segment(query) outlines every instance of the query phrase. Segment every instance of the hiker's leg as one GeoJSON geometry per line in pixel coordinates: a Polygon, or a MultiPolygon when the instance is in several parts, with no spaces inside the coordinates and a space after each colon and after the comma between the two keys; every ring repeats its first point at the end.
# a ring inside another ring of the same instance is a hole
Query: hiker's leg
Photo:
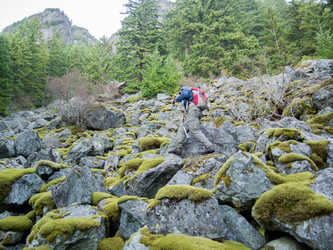
{"type": "Polygon", "coordinates": [[[191,133],[198,141],[205,145],[206,149],[207,148],[213,145],[212,144],[201,131],[200,128],[200,119],[202,114],[200,109],[194,106],[193,106],[189,108],[188,115],[188,126],[191,133]]]}
{"type": "MultiPolygon", "coordinates": [[[[182,125],[180,125],[180,128],[179,126],[178,131],[176,137],[176,141],[174,147],[177,149],[182,149],[184,141],[185,141],[186,137],[186,135],[184,129],[182,125]]],[[[188,133],[189,129],[188,122],[186,121],[184,124],[186,130],[188,133]]]]}

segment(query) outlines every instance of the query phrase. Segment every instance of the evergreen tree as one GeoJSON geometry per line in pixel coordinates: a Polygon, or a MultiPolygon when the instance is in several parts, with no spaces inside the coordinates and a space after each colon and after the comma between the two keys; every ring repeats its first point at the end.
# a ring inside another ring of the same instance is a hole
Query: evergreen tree
{"type": "Polygon", "coordinates": [[[286,56],[288,49],[288,43],[287,39],[290,32],[289,20],[284,18],[283,14],[284,12],[283,8],[284,6],[272,4],[272,5],[266,2],[263,11],[262,16],[264,24],[264,28],[261,34],[261,40],[264,47],[265,53],[269,59],[269,66],[275,68],[279,66],[283,66],[285,62],[286,56]]]}
{"type": "Polygon", "coordinates": [[[328,30],[324,31],[320,26],[320,29],[316,36],[316,46],[315,44],[316,50],[318,55],[323,58],[332,59],[333,57],[333,35],[330,34],[330,30],[328,30]]]}
{"type": "Polygon", "coordinates": [[[13,83],[12,70],[11,50],[9,38],[5,35],[4,34],[0,34],[0,90],[1,88],[0,95],[0,116],[4,116],[8,115],[8,109],[10,105],[11,93],[11,87],[13,83]]]}
{"type": "Polygon", "coordinates": [[[15,96],[14,99],[15,103],[22,108],[28,109],[41,104],[41,100],[43,99],[47,76],[47,72],[46,69],[48,61],[46,49],[43,43],[40,30],[40,22],[37,16],[33,20],[26,20],[20,24],[17,30],[13,34],[11,38],[11,45],[13,50],[13,54],[12,58],[13,62],[13,68],[14,84],[13,88],[15,96]]]}
{"type": "Polygon", "coordinates": [[[117,47],[118,56],[117,61],[119,65],[119,68],[116,76],[118,80],[130,80],[124,92],[131,93],[139,92],[141,83],[143,79],[142,73],[146,66],[147,62],[147,54],[152,53],[159,42],[161,38],[160,33],[160,24],[158,20],[158,5],[156,4],[156,0],[129,0],[129,3],[125,4],[127,10],[125,14],[129,15],[122,21],[122,27],[118,33],[120,37],[120,41],[117,47]]]}
{"type": "Polygon", "coordinates": [[[65,50],[64,43],[63,39],[60,38],[60,34],[57,30],[54,35],[47,43],[48,48],[49,52],[49,58],[48,73],[48,77],[56,77],[54,76],[60,77],[65,74],[66,70],[66,60],[64,50],[65,50]]]}
{"type": "Polygon", "coordinates": [[[66,71],[69,72],[73,70],[77,70],[83,73],[89,62],[89,58],[91,55],[91,46],[89,46],[84,44],[80,45],[78,44],[74,45],[70,44],[65,48],[66,60],[66,71]]]}
{"type": "Polygon", "coordinates": [[[112,44],[108,43],[107,39],[103,36],[98,43],[95,43],[91,51],[90,59],[88,64],[85,68],[85,71],[94,82],[94,83],[98,83],[107,84],[111,78],[112,72],[112,44]]]}
{"type": "Polygon", "coordinates": [[[143,76],[144,80],[143,80],[141,88],[142,96],[149,99],[156,98],[157,94],[162,93],[167,93],[170,95],[172,95],[178,91],[178,81],[180,77],[176,64],[174,60],[171,55],[166,56],[161,56],[157,49],[153,54],[149,55],[149,62],[147,66],[147,70],[143,70],[143,76]]]}

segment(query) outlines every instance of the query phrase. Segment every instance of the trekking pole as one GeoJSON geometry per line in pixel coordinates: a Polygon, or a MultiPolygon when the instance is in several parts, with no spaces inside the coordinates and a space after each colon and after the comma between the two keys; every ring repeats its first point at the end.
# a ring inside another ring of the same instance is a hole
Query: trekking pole
{"type": "Polygon", "coordinates": [[[178,116],[180,121],[185,133],[187,139],[188,138],[190,137],[188,135],[186,129],[183,122],[177,109],[174,103],[173,102],[173,106],[178,116]]]}

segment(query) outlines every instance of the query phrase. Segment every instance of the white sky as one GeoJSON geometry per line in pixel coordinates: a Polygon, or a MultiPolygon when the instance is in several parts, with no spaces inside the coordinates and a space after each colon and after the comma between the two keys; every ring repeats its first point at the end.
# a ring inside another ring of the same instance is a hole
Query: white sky
{"type": "Polygon", "coordinates": [[[86,29],[97,39],[101,38],[104,36],[109,37],[121,28],[121,21],[125,16],[119,12],[125,12],[126,9],[123,5],[129,1],[127,0],[48,0],[0,0],[0,32],[6,27],[29,16],[42,12],[47,8],[58,8],[66,14],[72,24],[86,29]]]}

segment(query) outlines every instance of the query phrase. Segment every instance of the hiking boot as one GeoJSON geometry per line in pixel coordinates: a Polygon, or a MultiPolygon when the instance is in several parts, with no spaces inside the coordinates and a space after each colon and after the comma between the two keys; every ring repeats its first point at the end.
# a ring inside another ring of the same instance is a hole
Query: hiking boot
{"type": "Polygon", "coordinates": [[[176,148],[172,150],[167,153],[173,154],[180,155],[181,155],[182,151],[182,149],[178,149],[176,148]]]}
{"type": "Polygon", "coordinates": [[[206,148],[206,149],[203,153],[203,155],[208,154],[215,152],[214,146],[212,144],[210,147],[206,148]]]}

